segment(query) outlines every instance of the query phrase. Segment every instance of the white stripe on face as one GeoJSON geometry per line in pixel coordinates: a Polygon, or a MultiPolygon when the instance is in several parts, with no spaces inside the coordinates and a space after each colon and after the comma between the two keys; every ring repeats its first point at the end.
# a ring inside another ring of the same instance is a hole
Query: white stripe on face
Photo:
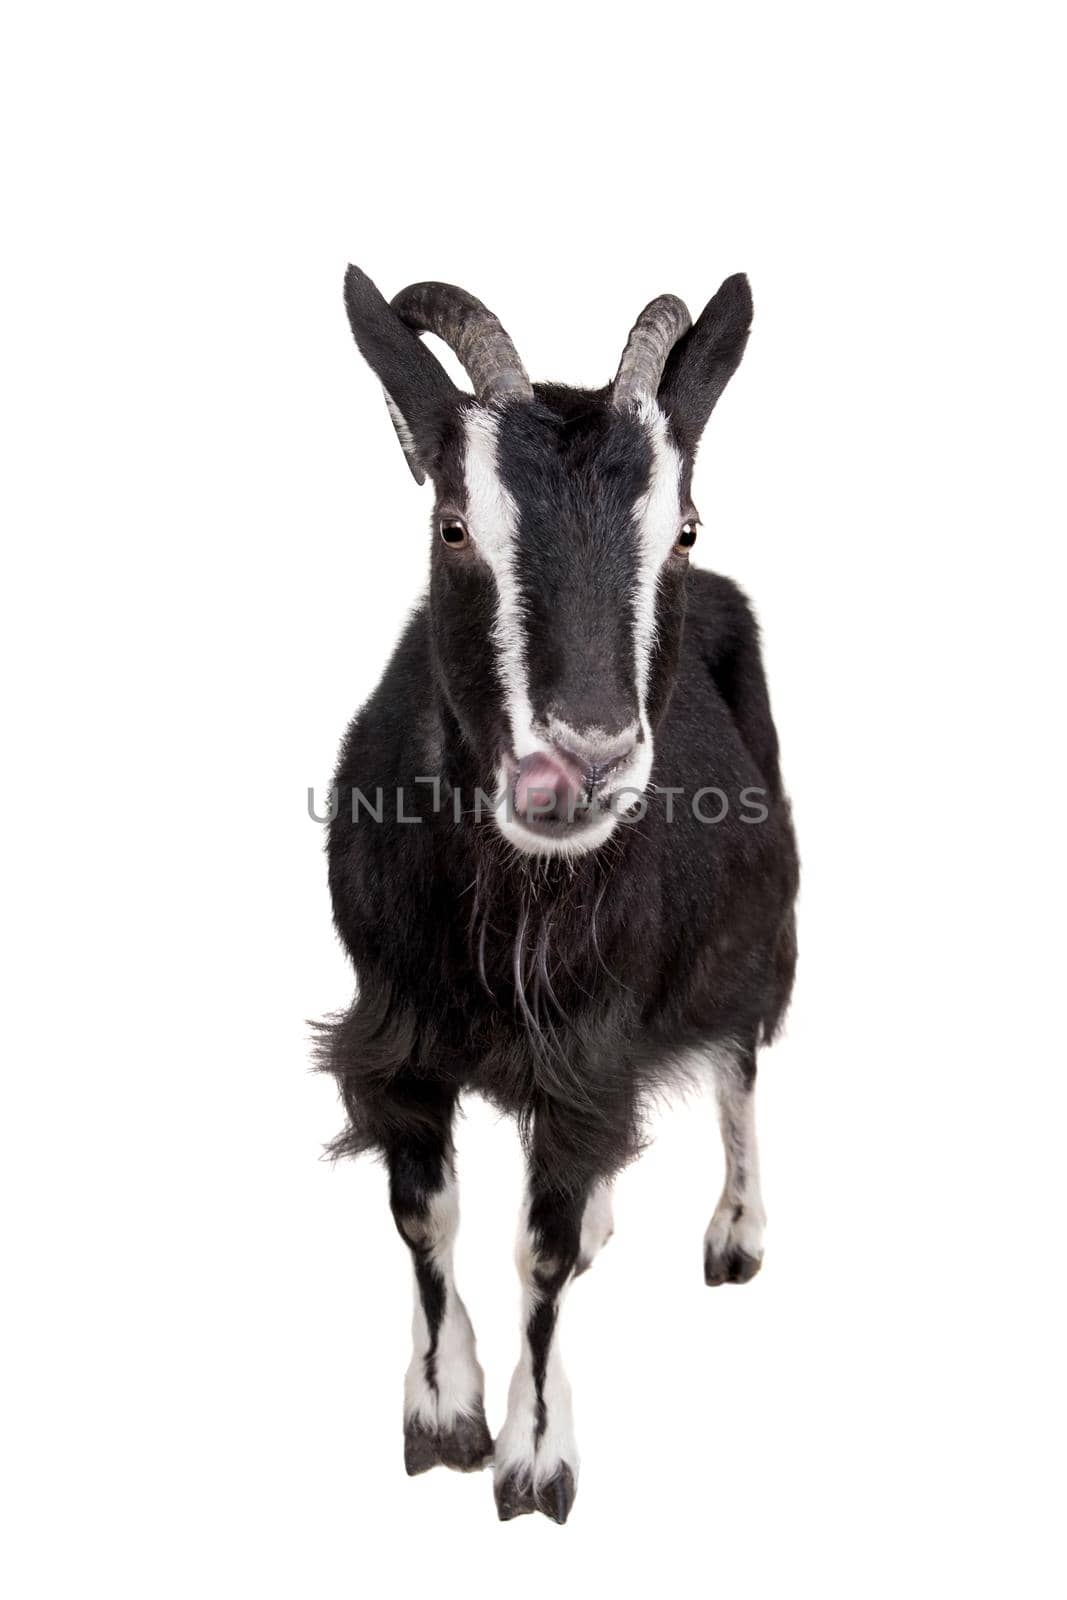
{"type": "Polygon", "coordinates": [[[635,794],[630,806],[619,810],[635,810],[650,780],[654,754],[653,736],[647,709],[651,660],[656,641],[656,615],[660,574],[679,534],[682,458],[670,439],[667,419],[653,400],[643,402],[636,415],[646,429],[653,454],[648,486],[635,503],[633,517],[637,540],[637,569],[633,599],[635,672],[642,739],[635,762],[626,775],[622,792],[635,794]]]}
{"type": "MultiPolygon", "coordinates": [[[[517,569],[519,514],[516,502],[500,478],[497,453],[498,417],[492,410],[470,407],[463,418],[466,443],[464,465],[467,523],[474,546],[493,571],[497,594],[497,611],[492,635],[511,736],[511,754],[517,761],[546,748],[533,730],[534,717],[527,684],[524,604],[517,569]]],[[[535,854],[582,854],[603,842],[615,828],[615,818],[606,813],[600,821],[573,839],[548,840],[532,834],[511,816],[505,800],[511,779],[503,762],[495,777],[499,803],[492,816],[503,834],[520,852],[535,854]]]]}
{"type": "MultiPolygon", "coordinates": [[[[670,440],[667,420],[652,400],[641,406],[638,416],[648,434],[653,456],[649,485],[633,507],[638,546],[637,578],[633,599],[635,677],[643,738],[619,791],[634,798],[619,806],[617,816],[606,810],[594,827],[553,840],[532,835],[498,808],[494,814],[501,831],[521,850],[536,853],[582,853],[601,844],[614,829],[618,816],[636,808],[652,774],[653,744],[646,703],[656,628],[656,609],[660,571],[678,535],[682,458],[670,440]]],[[[466,445],[464,461],[467,521],[474,546],[493,571],[497,594],[497,612],[492,635],[511,736],[511,755],[518,761],[545,748],[535,731],[526,673],[525,607],[518,574],[519,508],[500,476],[498,460],[498,415],[490,409],[471,406],[463,418],[466,445]]],[[[498,793],[505,794],[510,780],[503,764],[497,775],[498,793]]]]}
{"type": "Polygon", "coordinates": [[[497,610],[493,638],[511,734],[513,755],[519,760],[541,748],[532,731],[533,715],[526,680],[524,605],[517,572],[518,507],[500,477],[497,458],[498,416],[488,409],[470,407],[463,418],[466,443],[464,470],[467,505],[467,523],[475,547],[492,569],[497,589],[497,610]]]}
{"type": "Polygon", "coordinates": [[[634,598],[635,664],[639,702],[646,740],[649,736],[646,705],[651,658],[656,639],[656,608],[660,573],[678,537],[680,512],[681,457],[669,437],[667,420],[654,401],[647,401],[637,414],[647,430],[653,454],[649,485],[636,502],[633,515],[638,538],[638,575],[634,598]]]}

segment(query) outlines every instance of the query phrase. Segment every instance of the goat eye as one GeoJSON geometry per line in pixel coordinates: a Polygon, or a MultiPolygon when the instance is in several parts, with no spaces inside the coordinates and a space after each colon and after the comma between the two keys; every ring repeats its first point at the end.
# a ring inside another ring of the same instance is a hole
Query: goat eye
{"type": "Polygon", "coordinates": [[[469,544],[469,535],[465,525],[461,519],[451,517],[440,520],[440,534],[443,541],[452,548],[461,548],[469,544]]]}
{"type": "Polygon", "coordinates": [[[696,541],[699,522],[695,517],[687,520],[682,524],[676,543],[675,549],[680,552],[685,552],[692,548],[696,541]]]}

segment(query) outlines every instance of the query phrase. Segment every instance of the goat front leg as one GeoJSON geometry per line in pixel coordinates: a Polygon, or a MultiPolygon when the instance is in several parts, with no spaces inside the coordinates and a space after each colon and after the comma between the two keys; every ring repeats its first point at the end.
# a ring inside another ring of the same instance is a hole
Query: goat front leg
{"type": "Polygon", "coordinates": [[[520,1358],[509,1388],[507,1418],[495,1445],[494,1488],[499,1517],[504,1520],[538,1510],[560,1524],[567,1520],[576,1492],[578,1457],[573,1431],[570,1386],[563,1369],[558,1338],[558,1318],[565,1291],[611,1233],[610,1186],[592,1178],[561,1191],[537,1157],[536,1148],[531,1162],[516,1258],[522,1287],[522,1342],[520,1358]]]}
{"type": "Polygon", "coordinates": [[[450,1099],[430,1108],[421,1104],[419,1122],[408,1122],[408,1131],[391,1136],[386,1145],[391,1208],[398,1231],[410,1249],[414,1271],[413,1353],[405,1381],[404,1425],[405,1465],[409,1475],[419,1474],[439,1463],[462,1470],[478,1470],[490,1460],[493,1448],[484,1413],[484,1376],[477,1358],[472,1324],[454,1283],[453,1252],[459,1217],[451,1128],[454,1102],[450,1099]]]}
{"type": "Polygon", "coordinates": [[[580,1237],[579,1254],[574,1273],[575,1278],[587,1271],[600,1251],[613,1235],[614,1228],[612,1180],[604,1178],[594,1184],[584,1205],[580,1237]]]}
{"type": "Polygon", "coordinates": [[[755,1046],[718,1051],[713,1067],[726,1166],[723,1191],[705,1235],[704,1248],[705,1281],[710,1286],[748,1282],[760,1271],[764,1249],[765,1214],[761,1194],[755,1120],[754,1095],[756,1072],[755,1046]]]}

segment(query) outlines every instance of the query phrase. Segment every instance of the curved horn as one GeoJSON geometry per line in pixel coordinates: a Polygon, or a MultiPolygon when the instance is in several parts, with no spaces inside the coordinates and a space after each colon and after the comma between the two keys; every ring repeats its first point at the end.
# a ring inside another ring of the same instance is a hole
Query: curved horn
{"type": "Polygon", "coordinates": [[[476,297],[457,287],[440,282],[425,282],[412,285],[400,292],[391,302],[392,309],[408,327],[417,333],[429,332],[444,340],[456,354],[471,380],[478,400],[488,402],[511,399],[533,400],[533,388],[511,340],[499,321],[476,297]]]}
{"type": "Polygon", "coordinates": [[[684,303],[674,295],[664,295],[655,299],[642,311],[629,335],[613,385],[613,404],[620,409],[656,396],[667,359],[673,347],[691,326],[691,315],[684,303]]]}

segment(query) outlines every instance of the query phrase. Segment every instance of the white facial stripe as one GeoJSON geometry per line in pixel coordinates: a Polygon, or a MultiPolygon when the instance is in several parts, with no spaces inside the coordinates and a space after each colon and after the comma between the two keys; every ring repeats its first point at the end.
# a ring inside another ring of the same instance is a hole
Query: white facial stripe
{"type": "Polygon", "coordinates": [[[659,578],[664,563],[678,537],[680,509],[681,458],[669,437],[667,419],[651,399],[642,405],[638,414],[648,433],[653,455],[649,485],[634,507],[634,521],[638,538],[638,573],[634,601],[635,635],[635,667],[642,720],[647,738],[646,704],[651,658],[656,636],[656,609],[659,578]]]}
{"type": "MultiPolygon", "coordinates": [[[[519,760],[544,748],[533,730],[533,715],[527,682],[524,604],[518,577],[517,556],[519,509],[500,477],[498,462],[498,416],[490,408],[470,407],[463,418],[466,443],[464,466],[468,527],[476,550],[492,569],[498,596],[493,638],[512,741],[511,754],[519,760]]],[[[654,457],[649,484],[633,510],[638,539],[638,570],[634,598],[635,670],[643,738],[621,784],[628,800],[618,808],[619,816],[635,809],[651,777],[653,743],[646,702],[655,632],[656,606],[660,571],[677,537],[680,502],[681,457],[670,440],[667,420],[652,400],[642,406],[638,414],[648,433],[654,457]]],[[[617,816],[606,810],[596,825],[570,837],[547,838],[533,834],[499,808],[494,815],[503,834],[521,851],[537,854],[582,854],[604,842],[616,826],[617,816]]],[[[504,794],[509,780],[503,766],[496,776],[499,793],[504,794]]]]}
{"type": "Polygon", "coordinates": [[[493,571],[497,592],[497,612],[493,636],[512,739],[513,754],[520,759],[540,748],[532,732],[533,715],[526,680],[524,606],[518,578],[516,557],[519,517],[515,501],[500,479],[497,458],[498,417],[490,410],[469,407],[464,418],[466,446],[464,471],[467,501],[467,525],[476,549],[493,571]]]}

